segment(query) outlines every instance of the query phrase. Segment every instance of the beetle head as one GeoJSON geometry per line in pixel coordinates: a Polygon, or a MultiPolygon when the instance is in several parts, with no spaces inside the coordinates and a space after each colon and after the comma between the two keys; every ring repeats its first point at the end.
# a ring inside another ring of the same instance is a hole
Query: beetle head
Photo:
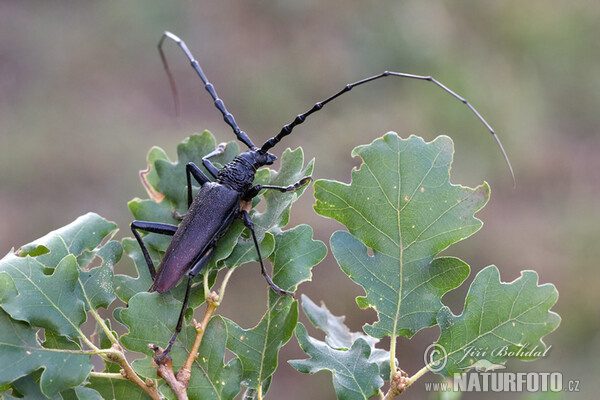
{"type": "Polygon", "coordinates": [[[240,154],[238,157],[242,158],[256,169],[266,165],[270,165],[274,163],[278,158],[274,155],[265,151],[260,151],[262,150],[256,148],[251,150],[250,150],[240,154]]]}

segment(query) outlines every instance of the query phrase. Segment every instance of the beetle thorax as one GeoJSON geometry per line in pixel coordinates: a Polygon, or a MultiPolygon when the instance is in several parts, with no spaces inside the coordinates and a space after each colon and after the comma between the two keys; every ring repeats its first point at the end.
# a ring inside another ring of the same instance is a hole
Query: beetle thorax
{"type": "Polygon", "coordinates": [[[217,180],[220,183],[226,184],[238,192],[243,193],[250,189],[253,183],[256,170],[255,166],[250,163],[244,158],[239,155],[233,160],[224,166],[219,172],[217,180]]]}
{"type": "Polygon", "coordinates": [[[270,153],[255,148],[242,153],[237,156],[229,163],[224,166],[219,172],[217,181],[221,183],[226,184],[238,192],[243,193],[249,190],[252,186],[257,169],[264,166],[273,164],[277,157],[270,153]]]}

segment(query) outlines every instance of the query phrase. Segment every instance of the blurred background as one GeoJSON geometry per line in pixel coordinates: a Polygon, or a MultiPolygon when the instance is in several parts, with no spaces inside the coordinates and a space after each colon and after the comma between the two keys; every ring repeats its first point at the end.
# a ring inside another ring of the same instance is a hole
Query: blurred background
{"type": "MultiPolygon", "coordinates": [[[[176,144],[193,133],[208,129],[222,142],[234,138],[178,47],[169,42],[166,49],[180,92],[182,112],[178,119],[156,46],[164,29],[183,37],[238,122],[257,144],[263,142],[299,113],[353,81],[388,70],[431,75],[468,99],[496,129],[516,170],[516,190],[500,152],[487,131],[463,105],[429,83],[390,77],[355,89],[312,117],[274,150],[279,155],[287,147],[303,146],[307,158],[317,158],[314,177],[349,181],[351,168],[359,163],[349,155],[352,149],[393,130],[405,138],[412,133],[431,140],[441,133],[451,136],[457,145],[451,181],[475,187],[485,179],[492,187],[491,201],[477,216],[486,223],[479,233],[444,252],[464,259],[474,271],[465,284],[443,298],[456,314],[462,312],[465,293],[476,272],[490,264],[498,265],[503,281],[514,281],[525,268],[537,270],[541,283],[554,282],[561,295],[554,309],[563,318],[560,328],[544,339],[552,348],[548,357],[529,363],[508,361],[508,371],[563,372],[565,378],[581,380],[579,398],[598,398],[600,360],[600,280],[598,235],[600,231],[600,136],[600,3],[593,1],[503,2],[354,0],[184,1],[175,3],[158,1],[0,1],[0,252],[4,254],[92,210],[119,224],[121,237],[129,235],[127,200],[146,196],[137,175],[151,146],[160,145],[174,159],[176,144]]],[[[353,298],[364,293],[340,271],[331,255],[314,270],[313,280],[299,288],[316,302],[324,301],[334,314],[345,315],[353,331],[377,318],[373,311],[358,309],[353,298]]],[[[304,375],[293,370],[284,360],[303,357],[294,338],[280,353],[280,363],[268,398],[305,399],[334,399],[330,374],[304,375]]],[[[255,265],[237,270],[220,313],[248,328],[257,323],[265,308],[264,282],[255,265]]],[[[400,366],[411,374],[423,367],[423,349],[440,334],[435,327],[398,342],[400,366]]],[[[312,212],[313,197],[310,189],[294,207],[292,224],[310,223],[317,238],[325,242],[341,226],[312,212]]],[[[428,398],[420,381],[437,381],[437,376],[428,373],[403,396],[414,398],[428,398]]],[[[515,398],[515,394],[487,393],[486,398],[515,398]]],[[[119,273],[131,267],[130,259],[122,260],[119,273]]]]}

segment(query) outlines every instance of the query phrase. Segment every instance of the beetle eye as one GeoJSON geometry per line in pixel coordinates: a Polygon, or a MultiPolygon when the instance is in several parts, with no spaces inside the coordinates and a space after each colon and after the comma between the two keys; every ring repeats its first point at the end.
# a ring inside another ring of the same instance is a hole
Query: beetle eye
{"type": "Polygon", "coordinates": [[[270,165],[274,163],[277,159],[278,158],[274,155],[269,153],[267,153],[267,165],[270,165]]]}

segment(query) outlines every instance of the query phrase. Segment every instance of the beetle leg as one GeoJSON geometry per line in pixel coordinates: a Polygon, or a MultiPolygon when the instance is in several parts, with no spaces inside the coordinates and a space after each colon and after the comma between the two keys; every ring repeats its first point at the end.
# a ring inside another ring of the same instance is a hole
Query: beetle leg
{"type": "Polygon", "coordinates": [[[140,246],[152,278],[154,280],[156,276],[156,270],[148,251],[138,231],[139,230],[148,232],[168,235],[173,236],[179,227],[172,225],[152,222],[140,221],[135,220],[131,224],[131,229],[140,246]]]}
{"type": "Polygon", "coordinates": [[[218,177],[218,174],[219,170],[208,160],[211,158],[215,156],[219,155],[223,153],[226,147],[226,143],[224,142],[218,145],[216,149],[202,158],[202,161],[203,165],[215,179],[218,177]]]}
{"type": "Polygon", "coordinates": [[[280,288],[275,284],[267,273],[263,263],[262,257],[259,246],[254,229],[254,225],[250,217],[250,216],[246,210],[242,210],[240,213],[240,217],[243,221],[245,225],[250,231],[258,254],[258,258],[261,268],[261,272],[264,277],[269,285],[278,295],[283,296],[286,294],[290,294],[293,295],[294,293],[290,291],[284,290],[280,288]]]}
{"type": "Polygon", "coordinates": [[[281,192],[291,192],[295,191],[299,189],[303,186],[309,183],[313,178],[309,176],[303,178],[299,181],[292,185],[286,187],[267,185],[256,185],[249,190],[247,197],[252,198],[256,196],[260,191],[264,189],[268,189],[277,190],[281,192]]]}
{"type": "Polygon", "coordinates": [[[188,273],[188,280],[185,294],[175,331],[169,342],[167,347],[158,357],[157,363],[159,364],[169,353],[174,344],[176,339],[182,328],[188,301],[193,279],[203,268],[207,264],[211,257],[214,249],[214,246],[208,249],[205,253],[196,263],[188,273]]]}
{"type": "Polygon", "coordinates": [[[192,186],[191,179],[192,175],[198,183],[202,186],[210,181],[208,177],[203,173],[197,165],[191,162],[186,165],[186,175],[188,191],[188,208],[189,208],[193,200],[192,186]]]}

